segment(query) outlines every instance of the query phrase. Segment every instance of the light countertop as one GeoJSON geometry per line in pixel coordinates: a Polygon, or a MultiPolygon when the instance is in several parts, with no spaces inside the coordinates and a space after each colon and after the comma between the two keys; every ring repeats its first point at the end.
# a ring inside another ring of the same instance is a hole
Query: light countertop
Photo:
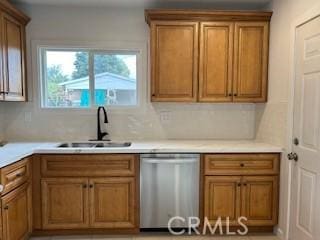
{"type": "Polygon", "coordinates": [[[132,141],[132,145],[130,147],[110,148],[56,148],[61,143],[53,142],[41,142],[43,143],[35,142],[21,142],[9,143],[2,147],[0,147],[0,168],[4,167],[18,161],[23,158],[35,154],[80,154],[119,153],[279,153],[284,150],[280,147],[260,142],[239,140],[229,141],[207,140],[162,140],[160,141],[132,141]]]}

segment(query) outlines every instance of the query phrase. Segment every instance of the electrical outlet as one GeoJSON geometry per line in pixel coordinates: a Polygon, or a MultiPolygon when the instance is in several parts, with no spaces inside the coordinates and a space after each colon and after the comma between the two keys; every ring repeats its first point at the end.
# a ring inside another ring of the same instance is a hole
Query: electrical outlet
{"type": "Polygon", "coordinates": [[[161,112],[160,113],[160,120],[163,124],[164,123],[170,122],[171,118],[171,112],[167,111],[163,111],[161,112]]]}

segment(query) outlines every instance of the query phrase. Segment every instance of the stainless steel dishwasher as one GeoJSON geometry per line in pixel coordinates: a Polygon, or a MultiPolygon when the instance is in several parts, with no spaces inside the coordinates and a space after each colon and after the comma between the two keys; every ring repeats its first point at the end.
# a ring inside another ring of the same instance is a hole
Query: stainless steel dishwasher
{"type": "Polygon", "coordinates": [[[140,212],[141,228],[167,228],[169,219],[172,217],[179,216],[187,220],[185,221],[177,220],[172,222],[172,227],[180,228],[187,227],[187,223],[188,217],[198,217],[199,213],[199,171],[200,154],[145,154],[141,155],[140,198],[140,212]]]}

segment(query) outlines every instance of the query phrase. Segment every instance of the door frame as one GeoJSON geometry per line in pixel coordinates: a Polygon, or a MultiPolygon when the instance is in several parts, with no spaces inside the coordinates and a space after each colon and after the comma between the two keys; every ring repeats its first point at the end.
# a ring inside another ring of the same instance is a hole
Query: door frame
{"type": "MultiPolygon", "coordinates": [[[[288,84],[289,92],[288,104],[287,115],[287,127],[288,125],[287,138],[286,149],[288,153],[292,151],[292,147],[294,115],[294,107],[295,77],[295,54],[296,36],[296,32],[297,28],[311,20],[315,18],[320,16],[320,4],[316,4],[302,14],[295,20],[292,23],[290,29],[290,41],[289,64],[289,86],[288,84]]],[[[292,176],[294,172],[293,165],[292,161],[288,161],[288,171],[289,175],[287,181],[288,179],[288,188],[289,186],[288,196],[286,200],[287,204],[286,225],[285,233],[282,232],[279,237],[285,240],[289,240],[292,233],[291,225],[292,221],[290,220],[291,214],[292,205],[291,203],[293,186],[292,183],[292,176]]],[[[287,162],[286,156],[282,157],[287,162]]],[[[279,230],[277,234],[279,235],[279,230]]]]}

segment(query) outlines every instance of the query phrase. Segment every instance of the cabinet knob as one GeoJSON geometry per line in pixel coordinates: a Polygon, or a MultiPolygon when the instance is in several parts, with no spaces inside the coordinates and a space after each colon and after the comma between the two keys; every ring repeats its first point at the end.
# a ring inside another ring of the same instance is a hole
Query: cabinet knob
{"type": "Polygon", "coordinates": [[[241,163],[240,166],[243,167],[246,165],[243,163],[241,163]]]}
{"type": "Polygon", "coordinates": [[[87,184],[83,184],[83,188],[87,188],[87,184]]]}
{"type": "Polygon", "coordinates": [[[231,97],[233,95],[230,93],[227,95],[231,97]]]}
{"type": "Polygon", "coordinates": [[[93,188],[93,184],[90,184],[89,187],[92,188],[93,188]]]}
{"type": "Polygon", "coordinates": [[[155,97],[155,94],[152,94],[152,97],[155,97]]]}
{"type": "Polygon", "coordinates": [[[247,186],[247,183],[243,183],[244,186],[247,186]]]}
{"type": "Polygon", "coordinates": [[[236,94],[235,92],[234,96],[238,96],[237,92],[236,94]]]}
{"type": "Polygon", "coordinates": [[[8,210],[9,208],[9,206],[5,206],[4,209],[4,210],[8,210]]]}
{"type": "Polygon", "coordinates": [[[240,181],[238,184],[237,182],[237,186],[240,187],[241,185],[240,181]]]}

